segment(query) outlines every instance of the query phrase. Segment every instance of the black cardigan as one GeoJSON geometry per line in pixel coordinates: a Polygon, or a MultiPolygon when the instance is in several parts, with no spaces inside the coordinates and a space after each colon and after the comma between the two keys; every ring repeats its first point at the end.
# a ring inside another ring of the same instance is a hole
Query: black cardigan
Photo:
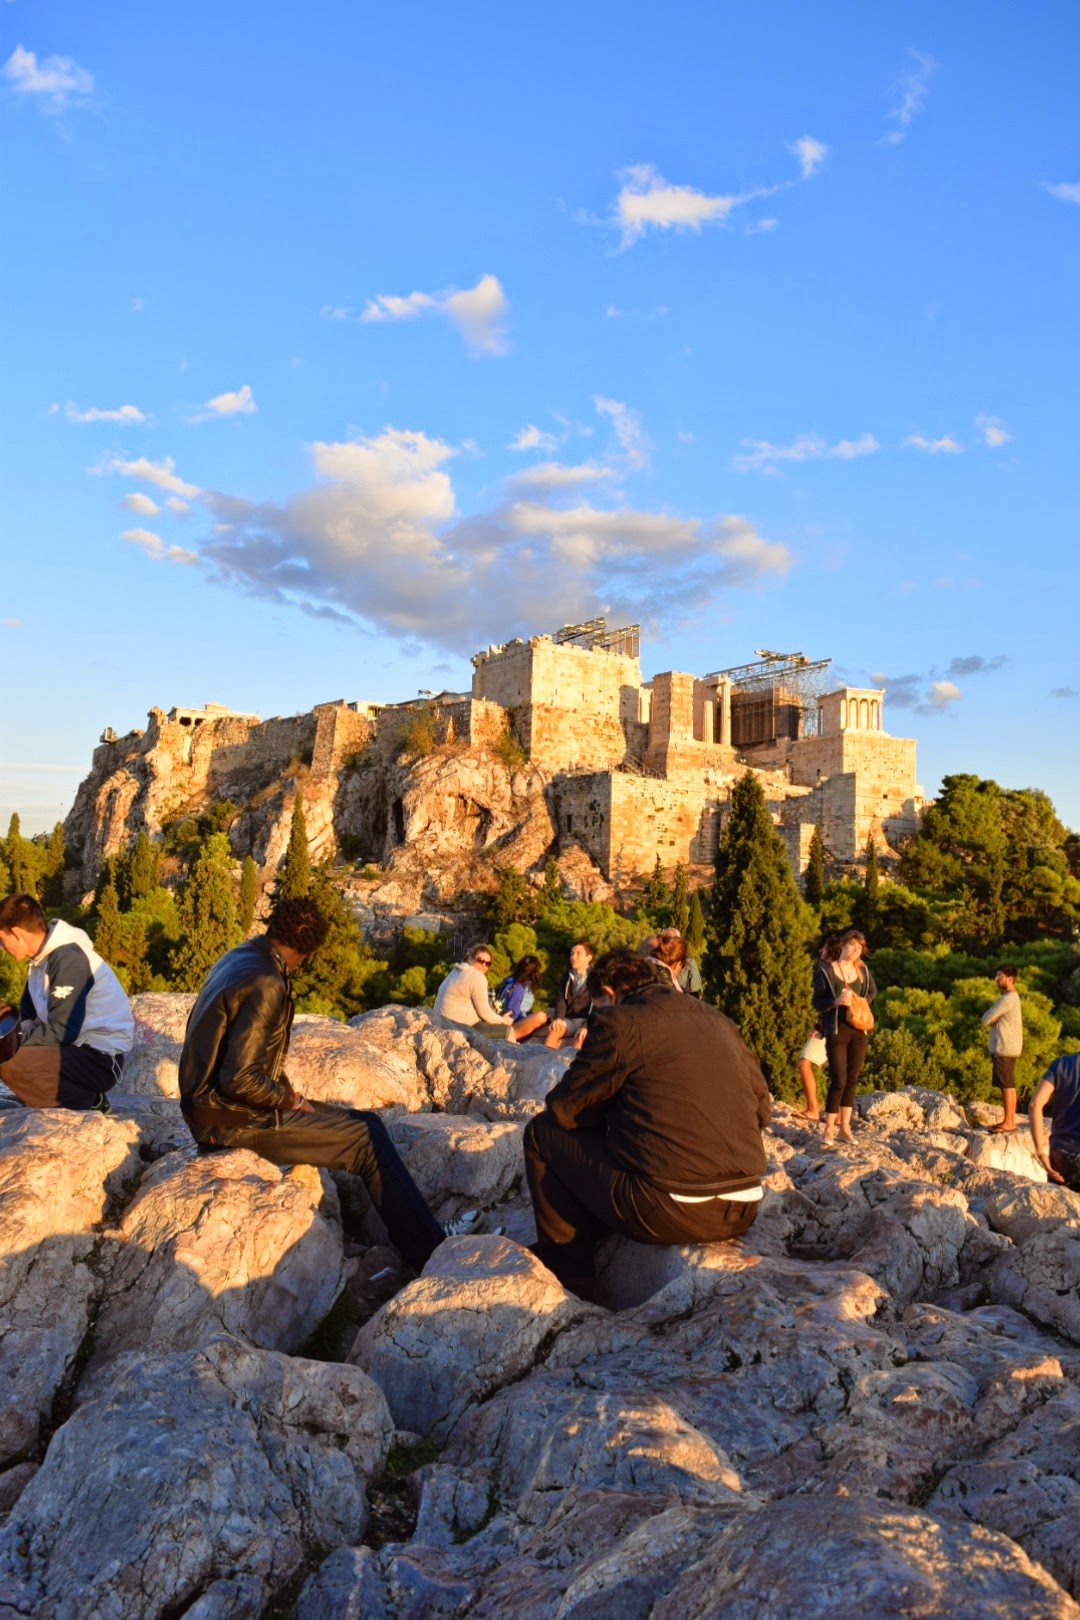
{"type": "MultiPolygon", "coordinates": [[[[819,1025],[824,1036],[835,1035],[841,1024],[848,1024],[847,1009],[833,1005],[845,984],[832,970],[831,964],[819,961],[815,968],[813,984],[813,1005],[820,1015],[819,1025]]],[[[868,965],[863,960],[858,963],[861,978],[849,987],[872,1004],[877,994],[877,988],[868,965]]]]}

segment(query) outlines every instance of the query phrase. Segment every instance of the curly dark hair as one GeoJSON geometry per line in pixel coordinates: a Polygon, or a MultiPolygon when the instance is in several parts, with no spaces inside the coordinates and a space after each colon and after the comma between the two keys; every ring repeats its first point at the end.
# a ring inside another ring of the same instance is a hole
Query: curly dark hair
{"type": "Polygon", "coordinates": [[[670,987],[671,983],[670,974],[656,963],[630,949],[618,948],[605,953],[593,966],[590,973],[590,984],[594,976],[601,985],[609,987],[616,995],[627,994],[653,983],[665,983],[670,987]]]}
{"type": "Polygon", "coordinates": [[[269,938],[307,956],[318,950],[327,938],[329,923],[315,902],[309,898],[297,897],[280,901],[271,912],[267,922],[267,934],[269,938]]]}

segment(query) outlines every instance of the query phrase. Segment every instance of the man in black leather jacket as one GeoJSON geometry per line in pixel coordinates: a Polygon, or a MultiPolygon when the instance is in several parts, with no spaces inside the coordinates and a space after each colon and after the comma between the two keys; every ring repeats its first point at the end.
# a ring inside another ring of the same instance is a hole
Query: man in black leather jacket
{"type": "Polygon", "coordinates": [[[746,1232],[756,1215],[766,1163],[761,1133],[771,1119],[771,1100],[759,1066],[731,1021],[713,1007],[677,991],[665,969],[627,950],[615,950],[599,960],[589,977],[613,1004],[596,1000],[584,1046],[525,1131],[526,1171],[537,1224],[537,1255],[565,1285],[586,1298],[593,1297],[595,1249],[610,1230],[644,1243],[677,1244],[724,1241],[746,1232]]]}
{"type": "Polygon", "coordinates": [[[247,1148],[278,1164],[307,1164],[345,1170],[361,1177],[394,1245],[413,1266],[421,1268],[445,1235],[400,1159],[377,1113],[310,1101],[298,1095],[283,1070],[293,1018],[291,976],[324,941],[328,925],[312,900],[296,899],[280,902],[270,916],[266,934],[249,940],[220,958],[210,971],[189,1017],[179,1068],[181,1109],[197,1143],[204,1148],[247,1148]]]}

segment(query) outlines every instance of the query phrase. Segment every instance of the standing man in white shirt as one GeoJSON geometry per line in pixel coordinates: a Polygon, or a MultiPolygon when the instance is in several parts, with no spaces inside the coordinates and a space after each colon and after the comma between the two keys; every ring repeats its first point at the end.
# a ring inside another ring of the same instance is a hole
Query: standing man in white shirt
{"type": "Polygon", "coordinates": [[[1015,1083],[1016,1060],[1022,1055],[1023,1035],[1021,1003],[1015,988],[1018,969],[1011,965],[1002,965],[996,972],[995,981],[1002,993],[981,1019],[982,1024],[989,1027],[989,1047],[992,1063],[994,1083],[1001,1089],[1005,1117],[993,1130],[994,1134],[1011,1134],[1016,1128],[1017,1093],[1015,1083]]]}

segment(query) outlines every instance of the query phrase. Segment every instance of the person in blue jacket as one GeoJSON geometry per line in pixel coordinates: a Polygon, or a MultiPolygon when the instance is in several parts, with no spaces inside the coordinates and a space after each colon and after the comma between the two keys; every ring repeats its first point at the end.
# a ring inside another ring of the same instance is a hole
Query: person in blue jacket
{"type": "Polygon", "coordinates": [[[542,976],[542,964],[536,955],[526,955],[513,965],[510,974],[499,983],[494,992],[494,1002],[499,1011],[513,1019],[507,1037],[510,1041],[521,1042],[548,1023],[548,1013],[535,1007],[535,996],[540,987],[542,976]]]}

